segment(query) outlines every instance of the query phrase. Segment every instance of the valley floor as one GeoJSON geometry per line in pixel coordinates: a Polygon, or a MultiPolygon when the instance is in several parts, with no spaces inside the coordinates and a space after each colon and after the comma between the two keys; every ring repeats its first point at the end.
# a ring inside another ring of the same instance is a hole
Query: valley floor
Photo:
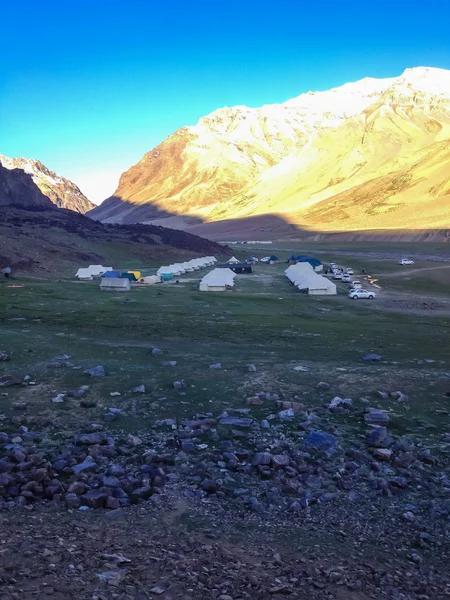
{"type": "MultiPolygon", "coordinates": [[[[0,363],[0,378],[8,374],[22,383],[0,389],[0,535],[0,598],[25,600],[49,596],[58,599],[210,599],[229,600],[279,598],[430,600],[449,598],[450,518],[450,272],[447,251],[430,252],[435,260],[416,258],[413,266],[400,268],[389,247],[372,247],[349,256],[349,248],[316,247],[323,259],[354,268],[356,277],[378,293],[375,301],[351,301],[346,284],[338,283],[337,297],[307,297],[295,290],[283,274],[291,248],[232,248],[238,258],[275,252],[282,262],[277,265],[256,264],[253,275],[237,275],[234,291],[223,293],[198,292],[198,282],[203,272],[192,273],[172,283],[133,289],[128,293],[100,293],[97,282],[19,278],[0,281],[0,348],[10,359],[0,363]],[[91,377],[84,371],[102,365],[106,376],[91,377]],[[381,356],[377,362],[362,361],[369,352],[381,356]],[[80,397],[66,394],[90,386],[80,397]]],[[[135,265],[146,273],[154,272],[157,264],[135,265]]]]}

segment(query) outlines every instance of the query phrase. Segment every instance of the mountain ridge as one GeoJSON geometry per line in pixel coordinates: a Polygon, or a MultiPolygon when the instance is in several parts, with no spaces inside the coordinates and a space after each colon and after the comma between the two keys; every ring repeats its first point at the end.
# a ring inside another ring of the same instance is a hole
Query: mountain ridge
{"type": "Polygon", "coordinates": [[[166,217],[178,215],[187,229],[193,218],[208,222],[273,213],[306,228],[333,230],[381,229],[387,226],[421,228],[424,220],[439,229],[450,225],[446,215],[450,210],[449,177],[445,168],[448,158],[441,144],[450,141],[450,71],[427,67],[408,68],[400,77],[381,79],[368,78],[323,92],[308,92],[284,103],[253,108],[241,106],[218,109],[200,119],[197,125],[178,129],[121,176],[117,192],[88,214],[92,218],[109,222],[160,222],[166,217]],[[367,197],[374,192],[372,182],[382,177],[384,193],[375,201],[367,197]],[[407,205],[412,202],[417,219],[408,214],[407,205]],[[439,208],[434,207],[428,218],[430,208],[437,201],[439,208]],[[427,189],[424,179],[430,183],[427,189]]]}
{"type": "Polygon", "coordinates": [[[10,158],[0,154],[0,165],[9,170],[16,169],[20,169],[32,177],[33,181],[44,195],[55,205],[59,208],[66,208],[84,214],[91,210],[95,207],[74,183],[50,170],[39,160],[24,158],[25,157],[10,158]]]}

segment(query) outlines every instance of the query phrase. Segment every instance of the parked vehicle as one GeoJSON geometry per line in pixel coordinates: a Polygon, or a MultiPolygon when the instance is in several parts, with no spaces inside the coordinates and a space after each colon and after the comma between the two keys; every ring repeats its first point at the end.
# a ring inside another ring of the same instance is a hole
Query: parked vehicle
{"type": "Polygon", "coordinates": [[[343,275],[340,271],[336,271],[335,273],[334,271],[332,278],[335,280],[342,280],[343,276],[343,275]]]}
{"type": "Polygon", "coordinates": [[[260,259],[260,262],[264,263],[268,263],[270,259],[270,257],[264,257],[260,259]]]}
{"type": "Polygon", "coordinates": [[[351,279],[350,274],[347,273],[342,275],[342,281],[345,282],[350,283],[351,281],[351,279]]]}
{"type": "Polygon", "coordinates": [[[354,281],[350,283],[350,288],[353,289],[361,289],[362,287],[361,283],[358,281],[354,281]]]}
{"type": "Polygon", "coordinates": [[[403,265],[413,265],[414,263],[415,262],[409,259],[404,259],[404,258],[400,260],[398,264],[403,265]]]}
{"type": "Polygon", "coordinates": [[[354,272],[352,268],[347,268],[346,271],[347,274],[352,275],[354,274],[354,272]]]}
{"type": "Polygon", "coordinates": [[[374,299],[376,295],[374,292],[362,289],[355,289],[350,291],[349,296],[350,298],[355,300],[362,299],[374,299]]]}

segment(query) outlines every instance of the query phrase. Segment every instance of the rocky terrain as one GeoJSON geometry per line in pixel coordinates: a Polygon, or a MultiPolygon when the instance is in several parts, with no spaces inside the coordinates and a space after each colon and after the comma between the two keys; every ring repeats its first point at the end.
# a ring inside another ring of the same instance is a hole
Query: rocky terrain
{"type": "MultiPolygon", "coordinates": [[[[83,214],[93,209],[95,205],[86,198],[75,184],[51,171],[38,160],[23,158],[9,158],[0,154],[0,164],[4,169],[13,170],[21,170],[30,175],[33,181],[42,193],[56,206],[62,208],[66,208],[83,214]]],[[[27,202],[23,197],[22,202],[27,202]]]]}
{"type": "MultiPolygon", "coordinates": [[[[13,532],[5,520],[1,536],[5,555],[0,571],[5,598],[27,598],[40,591],[57,598],[79,598],[81,592],[95,598],[216,598],[222,600],[281,598],[375,598],[431,600],[449,597],[445,560],[449,552],[448,531],[450,481],[446,469],[450,444],[449,433],[429,447],[411,436],[391,432],[391,417],[408,406],[409,397],[400,391],[378,391],[375,397],[354,399],[332,396],[327,381],[316,384],[323,402],[312,407],[265,392],[247,398],[244,406],[221,414],[199,413],[188,419],[169,418],[154,422],[152,430],[128,435],[109,428],[127,420],[127,409],[107,409],[99,422],[89,422],[89,415],[96,411],[95,383],[55,394],[54,404],[66,403],[69,413],[77,412],[85,423],[78,432],[70,418],[46,418],[29,414],[27,400],[13,403],[14,416],[0,434],[0,507],[5,518],[17,524],[13,532]],[[17,532],[18,521],[33,534],[26,547],[17,532]],[[192,533],[178,521],[178,516],[192,519],[192,533]],[[244,534],[237,547],[231,541],[241,527],[244,534]],[[89,520],[74,516],[74,511],[92,514],[89,520]],[[139,532],[145,523],[152,537],[139,532]]],[[[3,375],[0,380],[3,390],[40,385],[35,381],[3,375]]],[[[45,365],[52,370],[77,368],[65,354],[45,365]]],[[[129,390],[135,407],[145,398],[145,385],[129,390]]],[[[192,386],[182,379],[171,386],[182,398],[192,386]]],[[[101,365],[85,371],[92,381],[107,374],[101,365]]],[[[378,355],[367,355],[366,361],[379,361],[378,355]]],[[[7,363],[9,356],[2,351],[1,360],[7,363]]],[[[252,365],[245,366],[250,373],[257,369],[252,365]]]]}
{"type": "Polygon", "coordinates": [[[259,216],[274,215],[283,222],[314,231],[404,230],[409,229],[424,230],[447,229],[450,205],[449,152],[450,124],[450,73],[442,69],[420,67],[406,70],[400,77],[379,80],[369,78],[324,92],[309,92],[282,104],[251,108],[240,106],[219,109],[201,119],[196,126],[183,128],[171,135],[122,176],[116,193],[88,215],[103,222],[132,223],[179,217],[177,227],[186,228],[200,222],[218,222],[233,218],[235,224],[247,217],[246,229],[258,231],[258,222],[251,219],[259,216]]]}

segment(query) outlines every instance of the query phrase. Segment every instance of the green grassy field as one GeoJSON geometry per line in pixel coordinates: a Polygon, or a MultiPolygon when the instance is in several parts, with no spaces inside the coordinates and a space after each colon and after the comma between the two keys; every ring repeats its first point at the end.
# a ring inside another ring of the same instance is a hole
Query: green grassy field
{"type": "MultiPolygon", "coordinates": [[[[14,282],[22,288],[8,288],[3,280],[0,290],[1,349],[11,354],[12,361],[0,364],[0,370],[22,377],[28,375],[38,383],[35,387],[8,388],[8,397],[0,397],[0,414],[11,415],[11,401],[28,398],[31,412],[40,415],[58,414],[68,423],[98,420],[109,406],[122,408],[127,416],[116,426],[134,431],[150,428],[156,418],[189,417],[198,412],[214,412],[245,406],[245,398],[263,390],[282,394],[287,399],[298,399],[311,406],[323,401],[315,387],[322,379],[332,384],[328,398],[338,395],[354,397],[368,396],[376,406],[384,403],[373,396],[376,390],[394,391],[400,389],[411,396],[407,407],[397,407],[399,427],[407,428],[413,422],[416,435],[426,435],[429,426],[445,430],[446,425],[435,411],[448,408],[446,371],[450,371],[450,320],[440,315],[390,312],[368,302],[353,303],[347,296],[348,286],[339,283],[336,297],[307,297],[298,293],[283,274],[287,264],[269,265],[258,264],[252,276],[238,275],[234,291],[222,293],[198,292],[199,271],[180,278],[180,283],[135,288],[129,293],[100,293],[97,281],[86,282],[25,279],[14,282]],[[50,399],[58,392],[74,388],[89,383],[97,406],[81,410],[76,399],[53,405],[50,399]],[[71,356],[70,360],[77,368],[48,368],[46,363],[62,353],[71,356]],[[105,367],[107,377],[91,379],[83,370],[100,364],[105,367]],[[382,354],[382,363],[366,364],[360,360],[368,351],[382,354]],[[188,384],[185,397],[172,388],[172,381],[184,378],[188,384]],[[132,388],[143,383],[147,394],[138,397],[130,392],[132,388]],[[151,355],[152,347],[162,348],[164,355],[151,355]],[[162,361],[178,361],[175,367],[162,366],[162,361]],[[256,365],[255,374],[245,370],[248,363],[256,365]],[[222,363],[222,369],[210,369],[209,364],[222,363]],[[305,366],[307,371],[295,371],[294,366],[305,366]],[[121,396],[109,397],[110,392],[120,392],[121,396]]],[[[374,265],[383,285],[397,265],[377,259],[374,265]]],[[[399,278],[395,289],[407,288],[412,281],[399,278]]],[[[358,260],[345,262],[357,268],[358,260]]],[[[392,401],[384,401],[387,408],[392,408],[392,401]]]]}

